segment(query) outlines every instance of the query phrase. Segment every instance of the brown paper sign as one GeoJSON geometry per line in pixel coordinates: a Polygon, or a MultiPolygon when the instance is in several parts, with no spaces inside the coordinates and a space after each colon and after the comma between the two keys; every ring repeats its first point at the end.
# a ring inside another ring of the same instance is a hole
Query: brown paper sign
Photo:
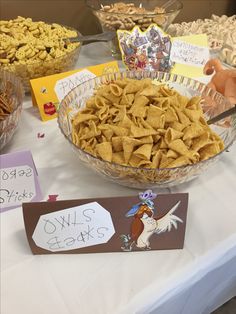
{"type": "Polygon", "coordinates": [[[89,253],[114,252],[126,252],[183,248],[185,232],[188,198],[188,194],[185,193],[156,195],[150,189],[136,196],[126,197],[98,198],[49,202],[27,203],[23,203],[23,211],[26,233],[33,254],[39,254],[64,253],[68,254],[89,253]]]}

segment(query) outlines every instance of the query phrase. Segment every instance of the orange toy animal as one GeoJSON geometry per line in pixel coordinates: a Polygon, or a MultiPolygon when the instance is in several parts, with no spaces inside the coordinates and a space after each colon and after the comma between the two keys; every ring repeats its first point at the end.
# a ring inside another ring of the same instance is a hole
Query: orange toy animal
{"type": "Polygon", "coordinates": [[[232,69],[223,69],[222,65],[218,59],[211,59],[205,64],[204,69],[204,74],[209,75],[213,74],[215,72],[208,86],[213,89],[224,95],[230,102],[232,105],[236,104],[236,70],[232,69]]]}

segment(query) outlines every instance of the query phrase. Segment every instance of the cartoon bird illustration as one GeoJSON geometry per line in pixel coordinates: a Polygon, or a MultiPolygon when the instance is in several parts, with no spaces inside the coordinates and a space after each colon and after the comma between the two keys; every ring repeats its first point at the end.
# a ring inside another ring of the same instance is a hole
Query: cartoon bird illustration
{"type": "Polygon", "coordinates": [[[121,235],[121,239],[123,243],[122,250],[125,251],[131,251],[134,245],[138,248],[141,249],[147,250],[151,249],[149,240],[152,235],[156,233],[157,234],[168,231],[171,231],[172,226],[177,230],[177,222],[184,223],[181,219],[174,214],[174,213],[180,204],[180,201],[175,204],[167,213],[160,218],[156,219],[154,217],[154,204],[153,200],[157,196],[150,190],[143,193],[139,193],[139,198],[141,199],[141,203],[134,205],[131,209],[125,216],[128,217],[135,216],[131,224],[131,230],[130,234],[126,235],[121,235]]]}

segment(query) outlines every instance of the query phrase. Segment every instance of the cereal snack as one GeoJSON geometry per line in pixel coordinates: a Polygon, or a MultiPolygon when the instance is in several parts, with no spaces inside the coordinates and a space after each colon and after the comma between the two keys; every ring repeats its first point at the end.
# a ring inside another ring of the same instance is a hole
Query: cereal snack
{"type": "Polygon", "coordinates": [[[77,31],[65,27],[55,23],[51,24],[47,24],[41,21],[39,22],[34,22],[31,18],[17,17],[16,19],[7,21],[1,20],[0,23],[0,66],[3,68],[15,73],[21,78],[27,91],[29,88],[29,80],[34,78],[61,72],[72,69],[78,57],[80,46],[78,43],[71,43],[63,39],[77,36],[77,31]]]}
{"type": "Polygon", "coordinates": [[[196,163],[207,159],[217,154],[224,149],[224,144],[220,137],[215,133],[211,129],[207,124],[202,111],[200,103],[201,98],[196,96],[191,99],[164,85],[155,85],[150,78],[139,80],[127,78],[123,80],[117,80],[99,87],[94,96],[88,99],[85,107],[74,116],[72,123],[72,139],[75,145],[94,156],[104,160],[122,165],[143,168],[172,168],[196,163]]]}
{"type": "Polygon", "coordinates": [[[165,9],[160,8],[162,7],[155,6],[153,10],[148,10],[141,6],[137,7],[134,3],[127,3],[119,2],[109,5],[101,5],[101,10],[97,15],[102,22],[108,29],[113,30],[121,29],[122,30],[131,30],[135,25],[139,26],[141,30],[146,30],[150,24],[155,23],[161,26],[165,26],[166,19],[163,13],[165,13],[165,9]],[[123,18],[122,14],[127,14],[131,16],[123,18]],[[156,15],[159,14],[159,16],[152,17],[152,15],[156,15]],[[147,17],[143,17],[142,15],[147,15],[147,17]],[[105,12],[106,14],[102,13],[105,12]]]}

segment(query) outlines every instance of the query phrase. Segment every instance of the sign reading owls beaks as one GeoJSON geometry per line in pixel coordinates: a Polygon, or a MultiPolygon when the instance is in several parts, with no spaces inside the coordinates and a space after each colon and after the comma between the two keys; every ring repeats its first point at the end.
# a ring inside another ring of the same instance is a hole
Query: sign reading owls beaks
{"type": "Polygon", "coordinates": [[[182,249],[184,244],[188,199],[188,193],[166,194],[157,194],[150,190],[138,193],[138,196],[97,198],[74,200],[42,202],[38,203],[23,203],[23,212],[26,232],[29,244],[33,254],[68,254],[91,253],[122,252],[130,252],[139,251],[146,252],[151,250],[182,249]]]}
{"type": "Polygon", "coordinates": [[[123,62],[129,70],[143,70],[169,72],[174,64],[174,63],[170,61],[171,43],[171,37],[167,34],[159,27],[155,24],[151,24],[143,33],[137,25],[131,31],[119,30],[118,29],[117,34],[118,40],[123,62]]]}

